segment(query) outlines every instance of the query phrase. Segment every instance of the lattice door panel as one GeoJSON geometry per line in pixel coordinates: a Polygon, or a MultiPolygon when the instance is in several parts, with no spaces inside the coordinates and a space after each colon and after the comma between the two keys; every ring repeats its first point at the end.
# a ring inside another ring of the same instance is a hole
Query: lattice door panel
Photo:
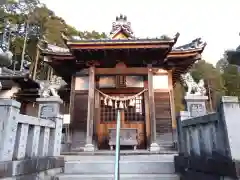
{"type": "Polygon", "coordinates": [[[115,122],[117,117],[117,109],[113,108],[115,107],[106,106],[104,103],[104,101],[102,97],[101,99],[100,107],[101,111],[101,115],[100,119],[101,123],[106,123],[115,122]]]}
{"type": "Polygon", "coordinates": [[[124,117],[125,121],[136,122],[143,122],[145,120],[145,116],[144,99],[142,95],[137,97],[134,100],[133,106],[129,106],[131,105],[129,103],[127,107],[124,111],[124,117]]]}

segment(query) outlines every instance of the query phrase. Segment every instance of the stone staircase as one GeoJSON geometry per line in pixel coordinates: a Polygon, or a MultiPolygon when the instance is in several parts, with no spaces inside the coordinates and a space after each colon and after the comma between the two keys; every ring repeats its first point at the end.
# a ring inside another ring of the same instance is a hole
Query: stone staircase
{"type": "MultiPolygon", "coordinates": [[[[175,174],[174,165],[174,155],[167,155],[154,154],[150,155],[125,155],[121,156],[120,161],[120,179],[127,180],[180,180],[179,176],[175,174]]],[[[114,180],[114,156],[110,155],[105,156],[103,155],[71,155],[69,156],[65,156],[65,164],[64,173],[59,175],[55,177],[55,180],[101,180],[114,180]]]]}
{"type": "Polygon", "coordinates": [[[156,141],[159,145],[161,149],[162,152],[162,150],[166,151],[170,151],[173,150],[173,133],[172,120],[171,107],[170,96],[169,92],[155,92],[154,95],[155,106],[156,120],[156,141]]]}

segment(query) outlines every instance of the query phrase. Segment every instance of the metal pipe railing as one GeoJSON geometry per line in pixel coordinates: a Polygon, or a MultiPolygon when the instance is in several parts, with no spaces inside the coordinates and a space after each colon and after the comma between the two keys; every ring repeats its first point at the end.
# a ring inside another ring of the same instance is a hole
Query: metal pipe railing
{"type": "Polygon", "coordinates": [[[120,109],[118,109],[117,112],[117,117],[116,132],[116,140],[115,155],[115,167],[114,176],[114,180],[119,180],[119,168],[120,152],[120,127],[121,129],[120,125],[121,127],[120,122],[120,109]]]}

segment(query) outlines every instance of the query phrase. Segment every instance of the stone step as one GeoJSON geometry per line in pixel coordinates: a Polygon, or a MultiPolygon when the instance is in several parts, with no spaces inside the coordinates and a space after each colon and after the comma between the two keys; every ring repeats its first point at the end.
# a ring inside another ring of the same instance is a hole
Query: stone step
{"type": "MultiPolygon", "coordinates": [[[[64,156],[115,156],[115,151],[105,150],[98,150],[94,152],[83,152],[79,149],[75,149],[75,151],[67,152],[62,152],[61,154],[64,156]]],[[[174,151],[168,151],[160,150],[160,152],[151,152],[148,150],[142,150],[136,149],[138,150],[121,150],[120,153],[121,156],[140,155],[164,155],[177,155],[177,151],[173,150],[174,151]]],[[[165,144],[164,141],[160,141],[161,143],[165,144]]],[[[164,135],[160,134],[162,138],[162,136],[164,135]]],[[[170,143],[168,142],[167,142],[168,144],[170,143]]],[[[171,144],[172,146],[172,141],[171,144]]]]}
{"type": "MultiPolygon", "coordinates": [[[[180,180],[179,176],[174,174],[123,174],[121,175],[120,173],[120,179],[123,180],[180,180]]],[[[114,178],[113,174],[107,174],[103,175],[99,174],[83,175],[76,174],[74,175],[63,174],[61,175],[57,175],[59,176],[55,177],[55,180],[113,180],[114,178]]]]}
{"type": "MultiPolygon", "coordinates": [[[[166,159],[162,161],[152,160],[154,161],[146,160],[133,160],[135,161],[124,160],[120,161],[120,173],[123,174],[174,174],[175,172],[174,166],[174,162],[166,159]]],[[[65,164],[64,173],[67,174],[113,174],[114,172],[114,161],[112,160],[106,160],[102,161],[91,159],[93,160],[81,161],[66,161],[65,164]]]]}
{"type": "MultiPolygon", "coordinates": [[[[174,156],[178,155],[176,154],[138,154],[140,155],[136,154],[134,155],[131,154],[127,155],[121,155],[120,157],[120,161],[159,161],[163,162],[168,161],[173,162],[174,160],[174,156]]],[[[100,155],[89,155],[89,153],[83,154],[85,153],[81,153],[78,155],[64,155],[64,160],[67,161],[95,161],[93,162],[100,161],[114,161],[115,159],[115,151],[113,152],[109,151],[108,153],[110,154],[106,155],[108,154],[100,155]]]]}

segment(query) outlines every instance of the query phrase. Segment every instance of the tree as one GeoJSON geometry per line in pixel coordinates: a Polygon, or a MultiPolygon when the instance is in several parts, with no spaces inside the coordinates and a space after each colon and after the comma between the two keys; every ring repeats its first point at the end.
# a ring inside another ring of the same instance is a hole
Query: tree
{"type": "MultiPolygon", "coordinates": [[[[98,39],[107,37],[105,33],[101,33],[94,31],[91,32],[85,31],[82,32],[77,30],[73,27],[69,25],[61,18],[57,16],[54,12],[49,9],[44,5],[40,4],[38,0],[23,0],[17,1],[11,0],[4,4],[0,9],[0,15],[4,21],[9,21],[13,24],[17,26],[17,30],[14,33],[14,38],[12,38],[10,46],[10,50],[14,53],[15,65],[16,70],[20,69],[21,63],[21,59],[23,58],[31,62],[32,62],[30,70],[32,70],[37,56],[37,45],[40,39],[43,39],[43,37],[50,43],[56,45],[64,47],[65,44],[60,34],[64,31],[70,36],[79,36],[86,39],[98,39]],[[22,57],[19,55],[24,52],[22,57]]],[[[45,80],[45,76],[47,73],[48,65],[44,63],[40,57],[40,61],[37,64],[37,77],[45,80]]]]}
{"type": "Polygon", "coordinates": [[[223,58],[221,58],[216,64],[216,69],[217,69],[222,73],[223,73],[225,68],[228,66],[228,62],[225,57],[223,58]]]}
{"type": "Polygon", "coordinates": [[[224,71],[222,75],[224,81],[224,85],[226,89],[225,91],[227,96],[236,96],[240,97],[240,77],[239,68],[238,66],[229,64],[228,66],[224,68],[224,71]]]}
{"type": "Polygon", "coordinates": [[[224,71],[224,70],[228,65],[229,64],[227,59],[228,57],[227,58],[227,53],[225,50],[223,57],[216,63],[216,67],[222,74],[224,71]]]}
{"type": "Polygon", "coordinates": [[[184,88],[180,82],[177,82],[174,87],[174,97],[175,109],[176,113],[184,110],[183,99],[184,99],[184,95],[185,91],[184,88]]]}
{"type": "MultiPolygon", "coordinates": [[[[34,15],[33,22],[39,26],[40,33],[40,37],[39,39],[45,38],[48,42],[49,43],[59,46],[64,47],[66,46],[61,36],[62,32],[64,32],[70,36],[80,36],[81,38],[88,39],[96,39],[105,38],[107,37],[105,33],[101,33],[94,31],[90,32],[86,31],[80,32],[82,31],[78,31],[73,27],[67,24],[66,23],[63,19],[57,16],[50,10],[45,6],[38,8],[34,11],[34,15]]],[[[45,71],[48,71],[48,65],[44,63],[42,59],[40,59],[40,61],[37,66],[38,68],[37,77],[41,79],[46,79],[46,75],[49,74],[45,71]]],[[[29,41],[28,51],[31,57],[35,59],[36,53],[37,52],[32,49],[30,51],[30,48],[35,47],[38,42],[34,41],[34,38],[31,38],[31,44],[29,41]]]]}
{"type": "Polygon", "coordinates": [[[193,77],[196,82],[199,82],[200,79],[204,79],[209,91],[210,91],[209,98],[212,102],[213,109],[215,109],[217,103],[219,98],[220,97],[225,94],[224,80],[223,82],[222,76],[219,70],[215,68],[212,64],[205,62],[207,61],[201,60],[196,63],[193,66],[190,71],[193,77]]]}
{"type": "MultiPolygon", "coordinates": [[[[225,89],[225,94],[229,96],[239,96],[240,98],[240,89],[239,91],[240,85],[240,69],[238,66],[234,65],[228,63],[229,53],[229,51],[225,51],[223,58],[222,58],[216,63],[216,67],[221,73],[221,74],[223,81],[225,89]]],[[[239,50],[239,46],[238,48],[235,50],[239,50]]]]}
{"type": "MultiPolygon", "coordinates": [[[[25,52],[27,41],[28,40],[30,36],[36,36],[38,35],[38,31],[39,27],[34,24],[30,24],[29,17],[34,9],[41,5],[40,4],[38,0],[21,0],[17,2],[12,0],[13,1],[8,1],[3,5],[2,5],[0,9],[1,13],[1,18],[4,23],[1,23],[4,25],[0,28],[4,28],[8,27],[5,25],[10,24],[7,26],[13,27],[9,36],[12,35],[11,41],[9,41],[10,43],[10,50],[16,55],[13,57],[18,57],[18,54],[22,53],[22,58],[20,59],[24,59],[25,52]]],[[[19,64],[21,64],[19,59],[15,59],[15,61],[19,64]]]]}
{"type": "Polygon", "coordinates": [[[105,38],[108,36],[104,33],[100,33],[95,31],[90,32],[86,31],[82,31],[84,32],[79,32],[79,36],[82,38],[89,39],[98,39],[105,38]]]}

